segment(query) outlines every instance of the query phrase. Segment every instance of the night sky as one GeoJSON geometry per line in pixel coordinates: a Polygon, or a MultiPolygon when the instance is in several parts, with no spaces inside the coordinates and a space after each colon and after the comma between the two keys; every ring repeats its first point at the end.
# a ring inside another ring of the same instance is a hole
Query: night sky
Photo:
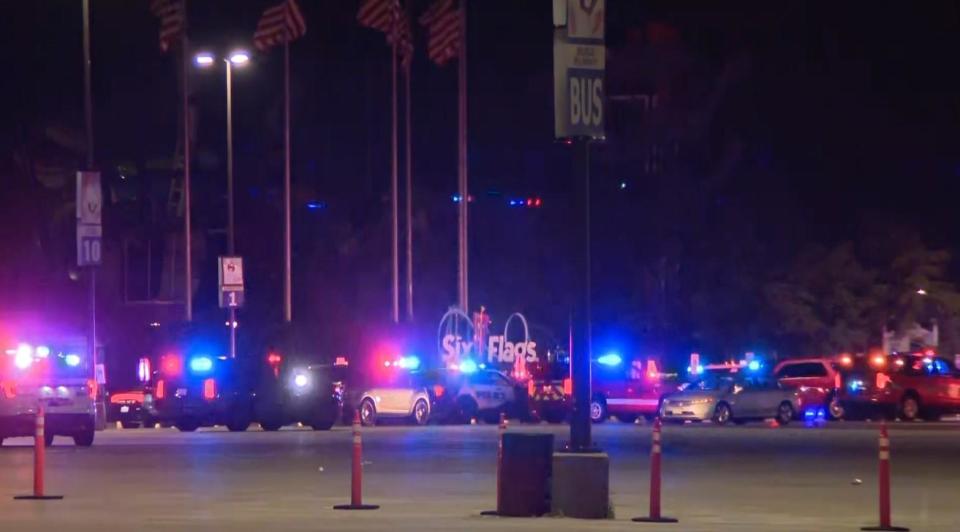
{"type": "MultiPolygon", "coordinates": [[[[960,72],[955,56],[960,47],[960,6],[957,2],[867,3],[692,2],[608,0],[608,46],[619,71],[639,70],[648,65],[631,52],[631,35],[655,21],[677,28],[682,46],[708,74],[716,75],[732,62],[744,69],[711,120],[710,136],[734,130],[751,148],[752,171],[733,178],[739,204],[754,214],[760,240],[785,254],[807,242],[830,244],[858,236],[880,221],[913,227],[928,244],[957,252],[956,198],[960,173],[960,72]]],[[[499,315],[523,309],[554,331],[562,330],[564,277],[538,274],[568,256],[563,227],[568,191],[569,152],[553,141],[550,1],[471,1],[469,30],[470,180],[473,195],[473,292],[476,303],[491,302],[499,315]],[[546,206],[539,212],[511,212],[504,202],[512,197],[543,196],[546,206]]],[[[357,1],[300,0],[307,22],[307,36],[293,45],[294,185],[297,204],[321,200],[324,213],[295,213],[298,253],[305,253],[315,235],[332,254],[363,231],[360,246],[386,244],[386,214],[389,179],[389,54],[382,35],[355,23],[357,1]],[[353,233],[327,231],[323,215],[355,228],[353,233]]],[[[142,0],[92,0],[93,72],[97,164],[106,172],[124,160],[140,165],[172,154],[176,141],[178,104],[176,62],[157,48],[157,23],[142,0]]],[[[12,150],[25,130],[51,121],[82,128],[81,0],[44,0],[31,2],[4,1],[0,130],[1,178],[9,179],[12,150]]],[[[455,208],[450,199],[456,184],[456,64],[438,68],[427,61],[421,31],[413,68],[414,150],[417,209],[427,224],[416,240],[424,255],[418,277],[418,314],[431,325],[455,296],[455,208]]],[[[281,53],[275,50],[256,55],[252,68],[235,73],[235,133],[237,156],[239,247],[261,262],[264,288],[277,284],[279,225],[275,196],[282,170],[281,53]]],[[[195,160],[198,225],[221,224],[224,144],[223,73],[193,72],[199,143],[195,160]]],[[[194,45],[217,51],[250,42],[259,15],[270,0],[194,0],[190,2],[190,36],[194,45]]],[[[616,149],[617,133],[610,133],[610,146],[598,148],[601,162],[594,183],[600,208],[630,209],[650,196],[642,176],[627,175],[602,164],[603,154],[616,149]],[[618,185],[626,179],[630,187],[621,195],[618,185]]],[[[371,252],[371,261],[384,265],[371,274],[380,297],[387,298],[388,246],[371,252]]],[[[600,214],[599,230],[644,233],[645,226],[600,214]]],[[[310,297],[303,295],[304,315],[328,320],[327,310],[312,311],[310,297]]],[[[628,93],[637,89],[609,74],[610,86],[628,93]]],[[[616,248],[603,248],[601,237],[599,267],[616,248]]],[[[5,206],[19,202],[14,194],[3,194],[5,206]]],[[[208,285],[200,304],[213,306],[208,285]]],[[[707,139],[700,151],[721,150],[707,139]]],[[[428,2],[416,0],[413,11],[420,12],[428,2]]]]}

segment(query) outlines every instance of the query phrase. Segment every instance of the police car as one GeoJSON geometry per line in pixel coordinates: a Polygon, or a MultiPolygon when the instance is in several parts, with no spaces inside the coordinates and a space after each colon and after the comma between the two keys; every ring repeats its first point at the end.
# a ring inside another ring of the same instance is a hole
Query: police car
{"type": "Polygon", "coordinates": [[[344,357],[338,357],[333,363],[309,362],[301,359],[285,357],[277,352],[270,351],[266,358],[266,372],[261,371],[259,380],[255,385],[253,416],[265,431],[279,430],[282,426],[294,423],[303,423],[317,430],[328,430],[342,417],[345,375],[348,363],[344,357]]]}
{"type": "Polygon", "coordinates": [[[437,416],[446,421],[469,422],[478,418],[488,423],[497,423],[500,415],[525,419],[529,416],[526,388],[503,372],[478,366],[473,360],[465,359],[457,367],[437,372],[434,394],[437,398],[437,416]]]}
{"type": "Polygon", "coordinates": [[[22,339],[8,344],[0,357],[0,442],[9,437],[34,436],[37,410],[43,405],[45,420],[45,444],[50,446],[57,435],[71,437],[77,446],[87,447],[93,444],[95,431],[95,400],[97,389],[94,379],[94,369],[86,354],[85,340],[69,340],[47,343],[39,339],[22,339]]]}
{"type": "Polygon", "coordinates": [[[419,357],[409,356],[392,361],[385,361],[384,365],[389,371],[378,379],[378,383],[364,390],[359,396],[358,407],[361,423],[365,426],[372,426],[382,419],[391,419],[408,420],[417,425],[427,424],[435,407],[436,395],[433,389],[434,384],[430,375],[416,371],[420,365],[419,357]]]}

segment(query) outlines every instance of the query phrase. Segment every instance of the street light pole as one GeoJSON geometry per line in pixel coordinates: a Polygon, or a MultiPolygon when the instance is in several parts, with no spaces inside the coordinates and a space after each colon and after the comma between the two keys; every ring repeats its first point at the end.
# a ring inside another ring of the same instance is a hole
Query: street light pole
{"type": "MultiPolygon", "coordinates": [[[[233,145],[232,102],[232,63],[230,58],[224,59],[226,70],[226,112],[227,146],[227,199],[228,221],[227,233],[228,255],[235,255],[234,198],[234,168],[233,145]]],[[[230,345],[230,358],[236,358],[236,308],[230,308],[228,313],[230,345]]]]}

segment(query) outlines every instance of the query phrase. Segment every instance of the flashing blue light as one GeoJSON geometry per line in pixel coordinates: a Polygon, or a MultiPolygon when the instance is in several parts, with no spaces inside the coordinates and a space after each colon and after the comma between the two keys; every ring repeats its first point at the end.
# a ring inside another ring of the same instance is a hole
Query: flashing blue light
{"type": "Polygon", "coordinates": [[[44,358],[48,357],[50,354],[50,348],[44,345],[40,345],[35,348],[35,353],[37,357],[44,358]]]}
{"type": "Polygon", "coordinates": [[[865,385],[863,380],[858,379],[849,380],[847,385],[850,391],[853,392],[861,391],[865,389],[865,385]]]}
{"type": "Polygon", "coordinates": [[[213,363],[212,359],[206,356],[199,356],[191,359],[189,365],[191,371],[197,373],[202,373],[212,371],[213,363]]]}
{"type": "Polygon", "coordinates": [[[701,374],[703,373],[704,369],[702,365],[698,365],[694,367],[688,366],[687,371],[692,374],[696,375],[701,374]]]}
{"type": "Polygon", "coordinates": [[[79,355],[71,353],[72,354],[67,354],[64,358],[65,363],[69,366],[74,367],[79,366],[81,359],[79,355]]]}
{"type": "Polygon", "coordinates": [[[761,368],[761,364],[760,361],[756,360],[751,360],[748,364],[748,369],[751,371],[757,371],[761,368]]]}
{"type": "Polygon", "coordinates": [[[607,366],[616,366],[622,363],[622,357],[617,353],[608,353],[598,358],[597,361],[599,364],[607,366]]]}
{"type": "Polygon", "coordinates": [[[814,409],[808,409],[804,411],[804,418],[808,420],[815,418],[817,413],[814,409]]]}
{"type": "Polygon", "coordinates": [[[627,184],[624,180],[623,182],[620,182],[619,187],[622,191],[623,190],[627,188],[627,184]]]}
{"type": "Polygon", "coordinates": [[[508,204],[512,207],[521,207],[525,205],[527,205],[526,204],[525,200],[521,199],[511,199],[508,204]]]}
{"type": "Polygon", "coordinates": [[[472,360],[468,359],[463,361],[459,364],[459,371],[463,373],[468,374],[474,373],[478,370],[478,366],[476,362],[472,360]]]}
{"type": "Polygon", "coordinates": [[[320,210],[324,209],[327,205],[323,202],[319,201],[311,201],[306,204],[307,208],[311,210],[320,210]]]}
{"type": "Polygon", "coordinates": [[[420,359],[416,356],[411,355],[400,358],[394,365],[399,368],[411,370],[415,370],[419,368],[421,364],[420,359]]]}
{"type": "Polygon", "coordinates": [[[455,194],[451,196],[452,201],[455,203],[460,203],[462,200],[462,196],[458,194],[455,194]]]}

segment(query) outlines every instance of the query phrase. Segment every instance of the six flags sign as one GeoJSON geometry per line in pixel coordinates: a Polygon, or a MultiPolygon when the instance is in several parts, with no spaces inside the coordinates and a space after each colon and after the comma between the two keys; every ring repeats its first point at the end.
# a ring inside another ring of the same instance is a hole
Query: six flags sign
{"type": "Polygon", "coordinates": [[[506,319],[502,335],[489,335],[491,320],[485,308],[481,307],[480,311],[473,314],[472,318],[461,310],[453,308],[447,312],[441,320],[438,335],[438,347],[443,364],[448,367],[459,365],[465,357],[489,364],[521,364],[537,362],[539,358],[537,352],[537,343],[530,339],[529,328],[525,317],[519,313],[513,313],[506,319]],[[508,341],[508,330],[515,320],[522,326],[523,339],[518,341],[508,341]]]}

